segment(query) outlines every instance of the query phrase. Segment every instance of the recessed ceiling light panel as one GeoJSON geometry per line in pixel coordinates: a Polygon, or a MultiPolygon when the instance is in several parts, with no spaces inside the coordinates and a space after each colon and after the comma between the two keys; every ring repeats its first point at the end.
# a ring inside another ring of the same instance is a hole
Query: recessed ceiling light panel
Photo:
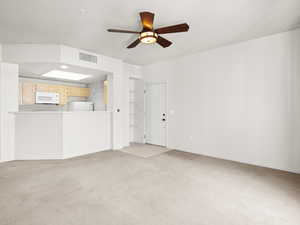
{"type": "Polygon", "coordinates": [[[70,72],[57,70],[53,70],[49,72],[42,75],[44,77],[60,79],[68,80],[72,80],[76,81],[85,79],[91,77],[91,75],[82,74],[70,72]]]}
{"type": "Polygon", "coordinates": [[[63,69],[68,69],[70,67],[66,65],[61,65],[60,68],[63,69]]]}

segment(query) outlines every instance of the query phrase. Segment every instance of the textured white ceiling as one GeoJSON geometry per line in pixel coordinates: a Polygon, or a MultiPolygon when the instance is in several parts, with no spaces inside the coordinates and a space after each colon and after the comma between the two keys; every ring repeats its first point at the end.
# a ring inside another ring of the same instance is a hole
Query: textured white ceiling
{"type": "Polygon", "coordinates": [[[299,26],[300,18],[300,0],[150,0],[79,0],[0,0],[0,42],[7,43],[50,43],[63,44],[122,59],[130,63],[142,65],[206,49],[289,30],[299,26]],[[156,27],[186,22],[190,24],[190,31],[186,33],[162,35],[174,43],[171,47],[164,49],[157,45],[139,45],[134,49],[126,49],[127,45],[138,37],[134,35],[110,33],[106,32],[106,28],[118,28],[134,30],[139,30],[140,26],[138,13],[142,11],[153,11],[156,15],[154,23],[156,27]]]}

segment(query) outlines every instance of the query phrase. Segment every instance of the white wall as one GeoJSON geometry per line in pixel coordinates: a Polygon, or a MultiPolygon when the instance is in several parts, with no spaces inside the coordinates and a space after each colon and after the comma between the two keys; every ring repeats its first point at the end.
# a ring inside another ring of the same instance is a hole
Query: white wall
{"type": "Polygon", "coordinates": [[[94,107],[95,111],[102,111],[106,110],[106,106],[104,102],[104,80],[99,80],[92,83],[88,84],[89,89],[90,87],[91,93],[91,94],[89,98],[88,97],[88,101],[90,101],[94,103],[94,107]]]}
{"type": "Polygon", "coordinates": [[[144,99],[144,83],[142,79],[131,78],[130,81],[130,134],[130,142],[139,143],[143,143],[145,142],[144,137],[145,114],[144,99]]]}
{"type": "Polygon", "coordinates": [[[93,112],[86,112],[83,111],[79,112],[22,112],[16,113],[16,160],[41,159],[60,159],[73,157],[111,149],[111,113],[103,111],[93,112]]]}
{"type": "Polygon", "coordinates": [[[18,66],[14,64],[4,63],[0,63],[0,161],[9,161],[14,159],[14,146],[15,126],[14,115],[9,112],[14,112],[18,111],[18,66]]]}
{"type": "Polygon", "coordinates": [[[111,149],[111,113],[103,111],[93,112],[89,112],[63,113],[63,144],[64,158],[66,158],[88,154],[105,150],[111,149]]]}
{"type": "Polygon", "coordinates": [[[33,113],[27,112],[22,112],[15,115],[16,132],[15,139],[15,160],[26,160],[49,159],[62,159],[63,157],[63,114],[58,112],[37,112],[33,113]]]}
{"type": "Polygon", "coordinates": [[[2,60],[2,44],[0,42],[0,63],[2,60]]]}
{"type": "Polygon", "coordinates": [[[141,68],[140,66],[124,63],[123,64],[123,77],[122,82],[123,94],[123,98],[122,100],[125,107],[124,108],[123,129],[123,138],[124,146],[128,146],[130,141],[131,141],[131,135],[130,134],[132,131],[130,124],[131,119],[129,118],[133,115],[129,114],[131,113],[130,106],[131,108],[130,101],[130,90],[131,92],[130,83],[130,79],[141,79],[142,75],[141,74],[141,68]]]}
{"type": "Polygon", "coordinates": [[[63,53],[62,46],[54,44],[4,44],[2,49],[3,55],[2,57],[3,61],[7,62],[20,63],[31,63],[58,62],[61,60],[62,56],[61,56],[63,53]]]}
{"type": "Polygon", "coordinates": [[[144,67],[145,82],[168,82],[168,147],[176,149],[263,166],[296,172],[300,173],[300,64],[300,29],[289,32],[283,33],[207,51],[144,67]]]}

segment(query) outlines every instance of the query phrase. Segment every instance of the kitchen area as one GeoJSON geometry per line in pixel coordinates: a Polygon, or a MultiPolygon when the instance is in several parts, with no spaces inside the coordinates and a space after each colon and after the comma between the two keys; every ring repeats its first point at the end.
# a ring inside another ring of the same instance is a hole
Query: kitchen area
{"type": "Polygon", "coordinates": [[[23,75],[19,77],[19,112],[15,113],[16,117],[16,153],[15,157],[18,159],[60,159],[73,157],[108,149],[110,148],[110,129],[111,113],[107,111],[108,95],[108,84],[107,75],[96,76],[80,73],[70,72],[69,67],[65,65],[60,65],[59,68],[41,75],[40,77],[23,75]]]}
{"type": "Polygon", "coordinates": [[[0,144],[0,161],[23,160],[33,160],[64,159],[112,149],[118,149],[129,145],[129,97],[128,84],[130,71],[121,60],[62,45],[44,44],[7,44],[2,46],[2,64],[0,61],[0,123],[0,144]]]}
{"type": "Polygon", "coordinates": [[[103,80],[98,80],[88,84],[82,83],[60,82],[60,81],[41,79],[36,79],[25,77],[19,77],[19,111],[105,111],[107,103],[107,81],[104,76],[103,80]]]}

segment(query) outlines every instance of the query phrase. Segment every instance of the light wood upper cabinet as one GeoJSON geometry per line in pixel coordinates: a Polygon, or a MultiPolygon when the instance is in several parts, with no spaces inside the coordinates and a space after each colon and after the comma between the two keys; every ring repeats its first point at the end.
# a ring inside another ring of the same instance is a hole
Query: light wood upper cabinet
{"type": "Polygon", "coordinates": [[[60,105],[64,105],[67,104],[69,95],[70,96],[81,97],[89,97],[90,95],[90,88],[84,88],[68,86],[58,85],[51,85],[44,83],[36,83],[38,84],[30,83],[23,83],[21,87],[20,88],[20,92],[22,93],[22,97],[21,101],[23,105],[30,104],[35,104],[35,94],[37,91],[40,92],[52,92],[59,93],[60,99],[60,105]]]}
{"type": "Polygon", "coordinates": [[[79,96],[85,97],[89,97],[90,95],[90,88],[80,88],[80,93],[81,95],[79,96]]]}
{"type": "Polygon", "coordinates": [[[77,87],[70,87],[69,86],[68,91],[69,96],[79,96],[80,95],[79,91],[80,93],[80,89],[77,87]]]}
{"type": "Polygon", "coordinates": [[[60,105],[64,105],[68,103],[68,87],[64,86],[56,86],[51,88],[54,88],[49,92],[55,92],[59,93],[60,99],[60,105]]]}
{"type": "Polygon", "coordinates": [[[49,86],[51,85],[39,83],[37,84],[36,85],[36,91],[41,92],[49,92],[49,88],[50,90],[49,86]]]}
{"type": "Polygon", "coordinates": [[[23,105],[28,105],[35,104],[35,96],[36,88],[36,84],[32,83],[23,83],[22,87],[20,91],[22,91],[22,101],[21,101],[23,105]]]}
{"type": "Polygon", "coordinates": [[[83,97],[89,97],[90,95],[90,88],[85,88],[73,87],[69,87],[69,91],[68,95],[70,96],[83,97]]]}
{"type": "Polygon", "coordinates": [[[105,80],[104,83],[104,92],[103,96],[104,104],[107,105],[108,103],[108,80],[105,80]]]}

